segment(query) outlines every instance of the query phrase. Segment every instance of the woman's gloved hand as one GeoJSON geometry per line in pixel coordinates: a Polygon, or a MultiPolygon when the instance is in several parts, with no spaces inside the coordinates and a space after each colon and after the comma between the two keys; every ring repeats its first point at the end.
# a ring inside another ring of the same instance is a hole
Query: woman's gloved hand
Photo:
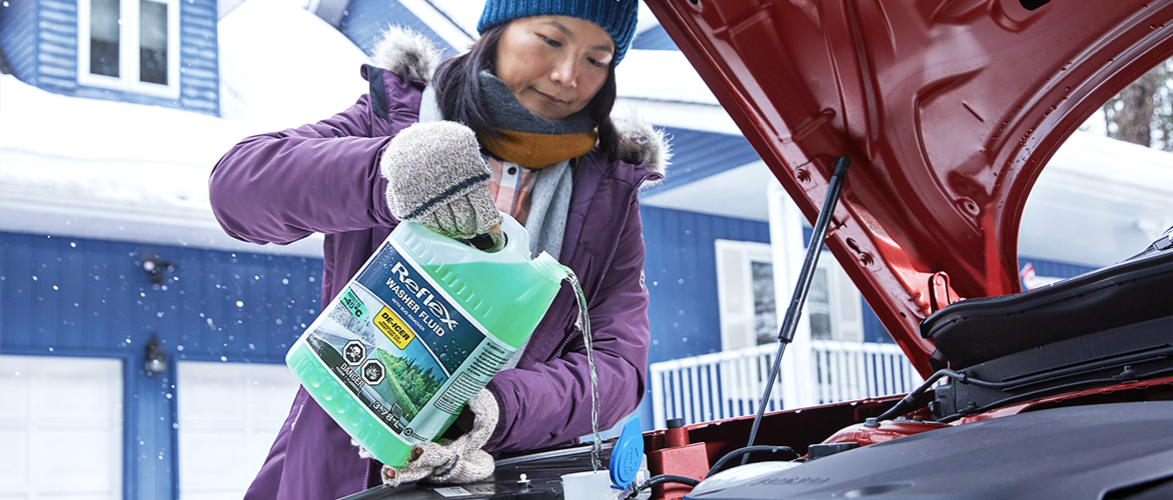
{"type": "Polygon", "coordinates": [[[494,472],[495,463],[492,457],[482,449],[496,427],[499,410],[494,396],[487,389],[483,389],[467,404],[475,416],[473,427],[469,432],[446,444],[427,442],[415,445],[412,450],[412,456],[403,467],[383,466],[382,479],[384,484],[394,486],[427,478],[429,482],[460,484],[474,482],[485,478],[494,472]]]}
{"type": "Polygon", "coordinates": [[[445,121],[426,123],[418,123],[404,129],[390,141],[383,152],[380,165],[382,174],[388,181],[386,196],[391,212],[401,220],[415,221],[449,237],[468,239],[484,234],[499,234],[499,226],[502,220],[488,189],[490,172],[480,152],[480,147],[472,130],[458,123],[445,121]]]}

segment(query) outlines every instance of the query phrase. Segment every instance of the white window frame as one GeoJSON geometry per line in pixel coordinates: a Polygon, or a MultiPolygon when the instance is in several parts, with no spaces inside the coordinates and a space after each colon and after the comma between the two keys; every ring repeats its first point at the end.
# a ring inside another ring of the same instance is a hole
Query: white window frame
{"type": "MultiPolygon", "coordinates": [[[[722,350],[727,351],[756,346],[755,319],[754,303],[753,299],[752,262],[761,262],[773,264],[771,245],[765,243],[716,239],[715,243],[718,299],[722,350]]],[[[777,314],[779,326],[781,323],[781,315],[777,314]]]]}
{"type": "Polygon", "coordinates": [[[91,48],[91,0],[78,0],[78,83],[87,86],[117,90],[138,94],[173,99],[178,99],[180,94],[179,78],[180,66],[179,0],[146,0],[167,5],[167,54],[167,84],[163,85],[140,81],[139,53],[140,35],[139,23],[140,15],[139,0],[120,0],[119,69],[119,78],[89,73],[91,48]]]}
{"type": "MultiPolygon", "coordinates": [[[[715,242],[715,253],[722,350],[733,350],[756,346],[751,262],[773,263],[773,255],[770,244],[744,241],[719,240],[715,242]],[[739,275],[730,276],[731,272],[739,275]]],[[[843,269],[830,253],[824,251],[820,256],[817,269],[826,272],[832,340],[859,342],[864,341],[861,295],[843,269]]],[[[789,302],[775,302],[777,325],[781,326],[789,302]]],[[[794,290],[786,290],[781,294],[776,288],[775,293],[778,297],[789,296],[794,290]]],[[[809,321],[809,311],[804,306],[804,320],[809,321]]]]}

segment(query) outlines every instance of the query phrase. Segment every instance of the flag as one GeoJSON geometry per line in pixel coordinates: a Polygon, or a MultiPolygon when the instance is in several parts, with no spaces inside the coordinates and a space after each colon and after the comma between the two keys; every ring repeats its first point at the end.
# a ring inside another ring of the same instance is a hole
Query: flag
{"type": "Polygon", "coordinates": [[[1022,284],[1024,290],[1030,290],[1037,287],[1036,275],[1032,263],[1029,262],[1021,269],[1019,274],[1022,284]]]}

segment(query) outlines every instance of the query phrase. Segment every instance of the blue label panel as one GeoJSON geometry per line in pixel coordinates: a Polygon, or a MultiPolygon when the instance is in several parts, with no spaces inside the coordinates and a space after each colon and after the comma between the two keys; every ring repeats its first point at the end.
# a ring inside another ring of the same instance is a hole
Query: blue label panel
{"type": "Polygon", "coordinates": [[[436,360],[449,375],[456,371],[477,346],[484,340],[484,335],[451,303],[433,287],[414,266],[390,244],[384,244],[370,263],[355,279],[387,304],[401,320],[407,323],[431,352],[436,360]]]}

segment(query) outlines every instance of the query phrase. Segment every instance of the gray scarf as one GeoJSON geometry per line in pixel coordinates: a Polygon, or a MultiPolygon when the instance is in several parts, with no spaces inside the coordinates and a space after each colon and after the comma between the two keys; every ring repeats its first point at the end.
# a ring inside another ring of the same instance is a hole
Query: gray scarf
{"type": "MultiPolygon", "coordinates": [[[[574,172],[570,165],[570,159],[539,170],[532,195],[530,212],[526,222],[525,227],[530,236],[530,246],[531,256],[536,256],[544,251],[559,259],[565,231],[565,227],[573,186],[574,172]]],[[[421,100],[420,115],[419,122],[424,123],[442,120],[435,94],[434,88],[429,86],[424,90],[421,100]]],[[[513,102],[523,111],[531,116],[533,114],[519,104],[510,92],[507,98],[493,99],[497,102],[513,102]]],[[[505,105],[504,109],[512,109],[505,105]]]]}

